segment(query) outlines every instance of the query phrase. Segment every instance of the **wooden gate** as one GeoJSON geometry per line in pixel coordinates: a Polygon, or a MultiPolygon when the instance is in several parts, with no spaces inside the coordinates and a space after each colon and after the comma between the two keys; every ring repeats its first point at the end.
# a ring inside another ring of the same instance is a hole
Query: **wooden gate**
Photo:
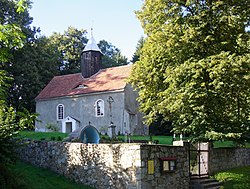
{"type": "Polygon", "coordinates": [[[192,144],[190,143],[189,157],[190,167],[190,173],[191,177],[199,177],[197,178],[203,177],[207,177],[208,175],[208,167],[209,149],[209,143],[198,143],[192,144]]]}

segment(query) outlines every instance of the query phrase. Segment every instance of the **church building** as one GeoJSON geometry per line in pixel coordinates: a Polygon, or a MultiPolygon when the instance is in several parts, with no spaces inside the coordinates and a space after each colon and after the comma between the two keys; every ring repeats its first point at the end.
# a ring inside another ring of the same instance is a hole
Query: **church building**
{"type": "Polygon", "coordinates": [[[126,81],[130,74],[132,66],[128,65],[103,69],[101,64],[102,60],[102,53],[92,35],[81,54],[81,73],[72,74],[60,76],[55,76],[41,92],[36,98],[36,111],[39,115],[38,120],[35,125],[35,131],[49,131],[48,126],[56,127],[59,132],[69,133],[91,125],[99,132],[103,134],[110,132],[110,126],[115,124],[115,130],[116,134],[125,134],[130,133],[134,135],[143,135],[148,134],[148,127],[142,123],[143,115],[138,110],[139,103],[136,100],[138,94],[126,81]]]}

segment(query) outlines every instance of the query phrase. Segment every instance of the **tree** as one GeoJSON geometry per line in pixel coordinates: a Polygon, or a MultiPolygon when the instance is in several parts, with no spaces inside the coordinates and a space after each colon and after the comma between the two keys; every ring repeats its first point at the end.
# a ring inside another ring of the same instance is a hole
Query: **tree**
{"type": "Polygon", "coordinates": [[[28,11],[24,8],[30,6],[30,2],[28,1],[19,1],[18,5],[13,1],[5,0],[1,0],[0,5],[1,8],[0,13],[0,63],[8,61],[11,56],[11,52],[16,49],[21,47],[23,45],[24,33],[24,29],[23,25],[27,24],[29,21],[29,19],[25,20],[23,18],[27,15],[28,11]]]}
{"type": "Polygon", "coordinates": [[[104,40],[101,40],[98,44],[98,46],[103,54],[104,55],[102,59],[102,64],[103,68],[115,67],[118,66],[127,65],[128,63],[127,58],[121,54],[121,51],[116,47],[110,43],[104,40]]]}
{"type": "MultiPolygon", "coordinates": [[[[9,177],[5,175],[8,171],[7,165],[13,161],[13,142],[12,138],[16,135],[18,130],[22,128],[16,123],[16,113],[13,107],[7,105],[6,100],[6,91],[8,87],[9,87],[7,81],[11,79],[9,78],[4,70],[0,70],[0,144],[1,142],[0,149],[0,170],[1,174],[0,177],[1,183],[1,187],[6,188],[12,187],[13,183],[8,181],[13,177],[11,176],[9,177]]],[[[8,61],[11,56],[10,52],[14,49],[21,48],[23,44],[24,36],[21,27],[18,23],[11,23],[11,18],[14,19],[10,15],[10,11],[6,10],[1,6],[7,1],[1,1],[0,24],[0,60],[1,64],[8,61]]],[[[26,1],[22,0],[16,3],[14,1],[10,1],[14,7],[13,10],[19,12],[25,11],[26,1]]]]}
{"type": "MultiPolygon", "coordinates": [[[[0,12],[0,19],[6,26],[6,23],[9,27],[13,26],[20,29],[20,35],[17,36],[17,39],[10,35],[5,31],[6,36],[16,40],[23,36],[25,38],[22,42],[22,48],[18,48],[15,44],[11,45],[11,48],[5,48],[0,50],[7,49],[6,54],[9,56],[3,56],[5,57],[0,66],[1,69],[5,70],[8,76],[13,78],[10,82],[7,99],[9,104],[17,111],[24,108],[32,112],[35,112],[35,98],[41,90],[51,79],[54,75],[58,75],[59,71],[59,54],[56,48],[50,44],[48,38],[39,35],[40,29],[35,27],[31,28],[30,25],[32,22],[33,18],[31,18],[27,8],[20,13],[16,13],[17,7],[13,1],[4,0],[0,2],[2,8],[0,12]]],[[[30,8],[31,4],[29,0],[23,4],[30,8]]]]}
{"type": "Polygon", "coordinates": [[[166,121],[172,121],[175,133],[190,133],[194,140],[217,140],[230,139],[238,141],[244,141],[250,134],[250,47],[250,35],[248,29],[250,22],[250,5],[249,1],[241,0],[206,0],[190,1],[150,0],[146,0],[141,10],[136,13],[141,22],[147,37],[145,41],[140,59],[133,68],[132,75],[130,81],[139,91],[139,100],[141,105],[141,109],[146,115],[148,125],[153,122],[157,115],[162,115],[166,121]]]}
{"type": "Polygon", "coordinates": [[[26,109],[31,112],[35,112],[35,98],[39,93],[48,83],[55,75],[59,75],[59,71],[60,57],[57,50],[50,43],[48,38],[43,36],[36,39],[36,38],[31,41],[27,41],[22,49],[15,51],[13,55],[12,63],[5,68],[10,75],[12,75],[13,79],[11,83],[11,87],[9,89],[8,102],[14,107],[17,112],[23,109],[26,109]]]}
{"type": "Polygon", "coordinates": [[[87,42],[86,34],[86,30],[81,29],[79,30],[75,28],[70,26],[63,34],[57,33],[53,33],[49,38],[51,45],[53,45],[58,48],[57,49],[60,56],[60,74],[62,75],[67,74],[76,73],[80,72],[80,56],[83,49],[87,42]]]}
{"type": "Polygon", "coordinates": [[[137,44],[135,53],[133,55],[131,62],[134,63],[139,60],[141,53],[142,47],[143,49],[144,41],[144,37],[141,37],[138,42],[137,44]]]}

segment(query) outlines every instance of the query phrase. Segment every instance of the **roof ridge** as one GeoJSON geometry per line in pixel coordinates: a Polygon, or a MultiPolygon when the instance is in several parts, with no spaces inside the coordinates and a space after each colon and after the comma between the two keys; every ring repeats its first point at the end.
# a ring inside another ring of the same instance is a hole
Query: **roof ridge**
{"type": "Polygon", "coordinates": [[[132,66],[131,64],[126,64],[128,65],[123,65],[111,67],[106,68],[102,69],[99,70],[105,70],[110,69],[119,68],[123,67],[132,66]]]}
{"type": "Polygon", "coordinates": [[[71,74],[68,74],[55,76],[53,77],[60,77],[71,76],[80,74],[82,73],[75,73],[71,74]]]}

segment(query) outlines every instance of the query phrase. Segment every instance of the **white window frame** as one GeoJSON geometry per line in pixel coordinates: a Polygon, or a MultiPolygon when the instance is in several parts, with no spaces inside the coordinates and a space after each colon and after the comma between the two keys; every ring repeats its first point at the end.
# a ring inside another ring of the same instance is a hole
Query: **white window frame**
{"type": "Polygon", "coordinates": [[[95,113],[96,117],[103,117],[104,115],[104,100],[100,99],[98,99],[95,103],[95,113]],[[101,106],[98,105],[99,102],[101,102],[101,106]]]}
{"type": "Polygon", "coordinates": [[[62,104],[58,104],[56,108],[57,108],[57,120],[60,121],[64,119],[64,105],[62,104]],[[62,112],[59,111],[59,108],[62,108],[62,112]],[[61,116],[61,114],[62,114],[62,115],[61,116]]]}

